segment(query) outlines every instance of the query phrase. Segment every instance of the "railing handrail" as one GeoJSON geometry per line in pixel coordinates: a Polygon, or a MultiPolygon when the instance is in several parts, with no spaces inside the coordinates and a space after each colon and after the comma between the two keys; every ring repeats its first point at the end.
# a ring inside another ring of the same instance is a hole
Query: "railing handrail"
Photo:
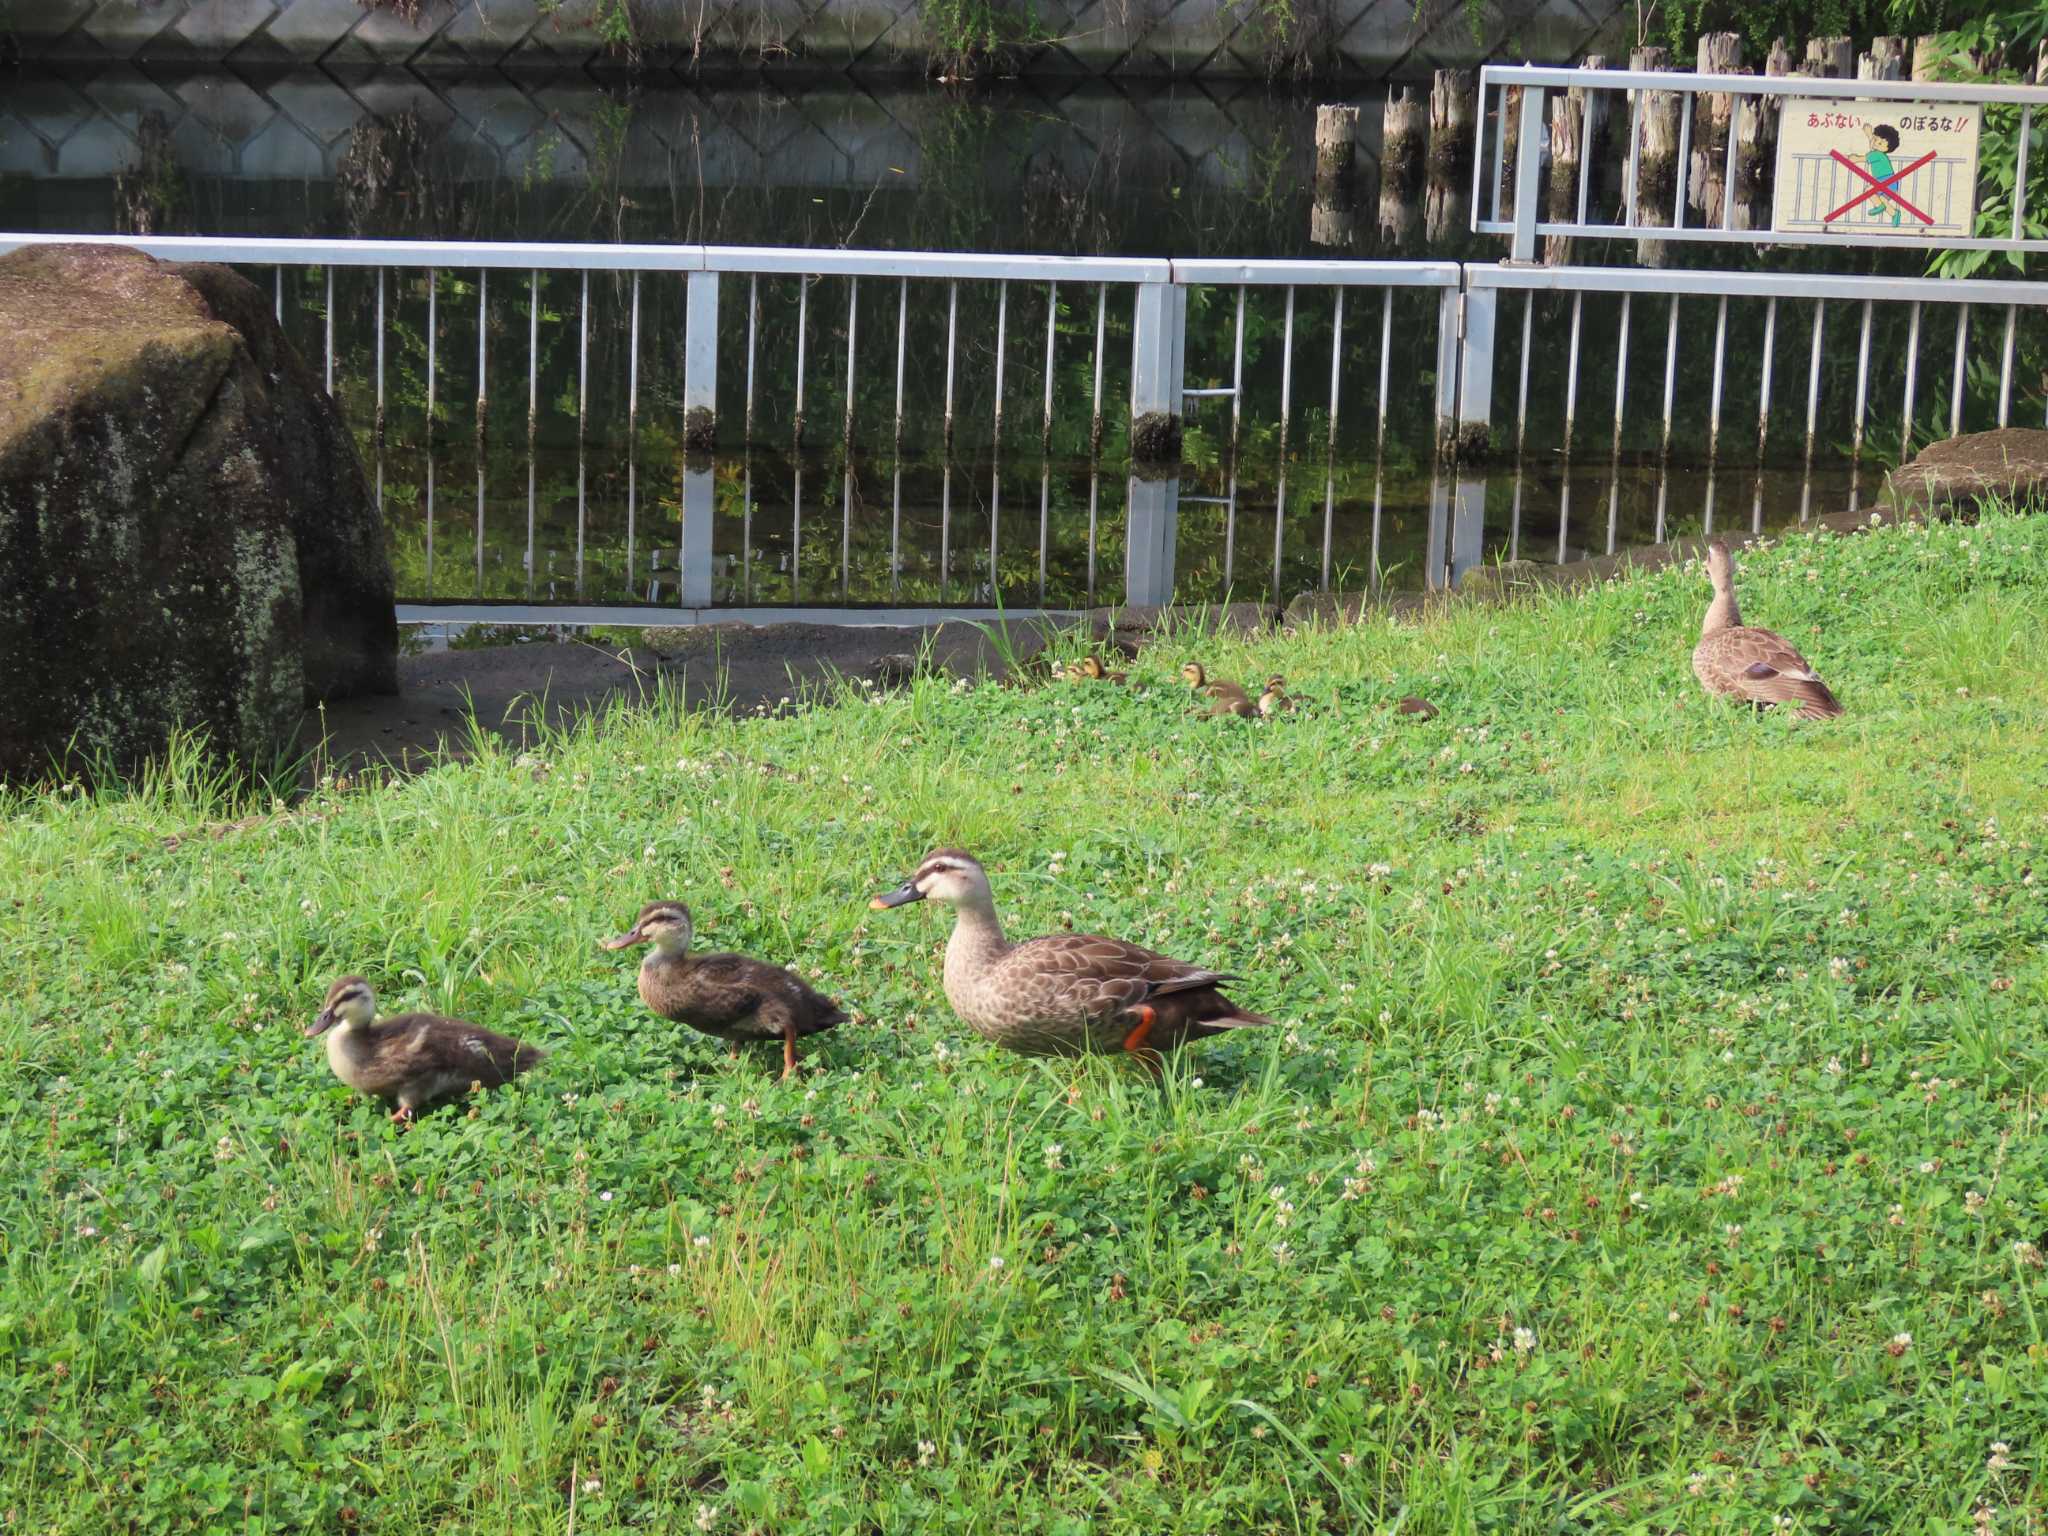
{"type": "Polygon", "coordinates": [[[1523,65],[1485,65],[1480,70],[1482,90],[1493,85],[1666,91],[1690,94],[1737,94],[1847,99],[2010,104],[2048,106],[2048,86],[1965,82],[1897,81],[1782,75],[1696,73],[1684,70],[1652,71],[1592,69],[1523,65]]]}
{"type": "Polygon", "coordinates": [[[1570,266],[1526,266],[1470,263],[1464,272],[1466,290],[1593,292],[1716,297],[1889,301],[1958,304],[2048,306],[2048,283],[2020,280],[1796,273],[1763,273],[1570,266]]]}

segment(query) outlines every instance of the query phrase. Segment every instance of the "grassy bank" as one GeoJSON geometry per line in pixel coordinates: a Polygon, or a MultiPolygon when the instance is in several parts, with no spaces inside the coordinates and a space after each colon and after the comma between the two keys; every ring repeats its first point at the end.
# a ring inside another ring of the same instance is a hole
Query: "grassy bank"
{"type": "Polygon", "coordinates": [[[1782,543],[1744,563],[1744,610],[1807,647],[1851,712],[1823,727],[1752,716],[1699,698],[1687,662],[1708,589],[1697,568],[1440,620],[1200,646],[1220,674],[1284,672],[1312,707],[1270,725],[1187,720],[1175,645],[1136,664],[1141,689],[918,686],[769,721],[624,714],[521,760],[494,753],[402,783],[332,788],[295,807],[225,804],[184,768],[140,792],[15,801],[0,832],[0,1230],[0,1503],[8,1531],[1341,1531],[1963,1531],[2037,1529],[2048,1457],[2048,1144],[2042,1122],[2048,991],[2048,516],[1782,543]],[[1188,1052],[1161,1095],[1134,1072],[1014,1059],[968,1037],[939,993],[940,913],[865,909],[938,842],[981,853],[1015,935],[1072,921],[1245,973],[1234,994],[1286,1027],[1188,1052]],[[690,900],[703,942],[790,960],[861,1013],[813,1049],[801,1084],[642,1013],[627,960],[593,948],[654,895],[690,900]],[[538,1076],[401,1133],[339,1086],[299,1030],[339,971],[368,973],[390,1007],[442,1007],[551,1048],[538,1076]],[[1386,706],[1411,691],[1443,713],[1409,725],[1386,706]]]}

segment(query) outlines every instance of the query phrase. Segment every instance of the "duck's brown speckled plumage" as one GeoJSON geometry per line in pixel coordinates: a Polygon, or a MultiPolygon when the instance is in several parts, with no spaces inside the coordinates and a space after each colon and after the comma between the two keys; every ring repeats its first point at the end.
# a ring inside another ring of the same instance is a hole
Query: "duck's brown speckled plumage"
{"type": "Polygon", "coordinates": [[[1025,1054],[1052,1055],[1171,1049],[1191,1040],[1272,1021],[1232,1004],[1219,988],[1233,977],[1103,935],[1059,934],[1012,944],[1002,934],[983,870],[970,855],[944,848],[931,854],[893,898],[908,901],[907,891],[929,887],[956,907],[955,927],[946,951],[943,982],[949,1002],[964,1021],[985,1039],[1025,1054]],[[1150,1027],[1132,1041],[1149,1009],[1150,1027]]]}
{"type": "Polygon", "coordinates": [[[1743,698],[1761,707],[1780,704],[1792,707],[1801,718],[1822,719],[1842,715],[1845,710],[1801,653],[1779,634],[1767,629],[1743,625],[1733,590],[1733,562],[1725,542],[1717,540],[1708,549],[1708,571],[1716,592],[1703,621],[1701,637],[1692,655],[1693,671],[1709,693],[1743,698]]]}
{"type": "Polygon", "coordinates": [[[786,1044],[786,1069],[794,1062],[794,1041],[835,1027],[848,1017],[837,1004],[786,969],[734,953],[695,954],[688,949],[689,910],[678,902],[653,902],[644,907],[629,934],[608,943],[611,948],[653,937],[663,914],[681,914],[681,943],[660,944],[643,960],[638,977],[639,996],[654,1013],[733,1045],[780,1040],[786,1044]]]}
{"type": "Polygon", "coordinates": [[[431,1102],[466,1092],[474,1084],[497,1088],[536,1066],[547,1054],[542,1050],[462,1020],[420,1011],[374,1020],[374,994],[360,977],[343,977],[329,989],[327,1003],[309,1033],[326,1032],[326,1058],[336,1077],[349,1087],[396,1104],[395,1118],[408,1119],[431,1102]]]}
{"type": "Polygon", "coordinates": [[[1259,711],[1254,701],[1240,685],[1226,680],[1210,680],[1200,662],[1189,662],[1182,669],[1182,675],[1197,696],[1208,701],[1208,707],[1197,713],[1206,717],[1231,717],[1248,718],[1256,716],[1259,711]]]}

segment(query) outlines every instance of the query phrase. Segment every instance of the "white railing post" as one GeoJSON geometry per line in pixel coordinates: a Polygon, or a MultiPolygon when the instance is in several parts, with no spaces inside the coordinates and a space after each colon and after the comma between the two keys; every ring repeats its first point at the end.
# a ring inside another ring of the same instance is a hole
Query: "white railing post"
{"type": "MultiPolygon", "coordinates": [[[[684,442],[687,451],[704,453],[712,450],[716,437],[716,380],[719,276],[714,272],[690,272],[687,276],[684,386],[683,390],[684,442]]],[[[708,522],[706,551],[708,572],[708,522]]]]}
{"type": "Polygon", "coordinates": [[[1174,593],[1178,505],[1180,486],[1178,476],[1148,480],[1133,473],[1128,482],[1125,585],[1125,604],[1163,606],[1171,603],[1174,593]]]}
{"type": "Polygon", "coordinates": [[[1443,290],[1440,325],[1448,324],[1455,339],[1454,415],[1442,416],[1443,385],[1439,384],[1440,420],[1455,423],[1448,447],[1458,462],[1474,462],[1485,456],[1490,447],[1494,348],[1499,299],[1498,290],[1443,290]]]}
{"type": "Polygon", "coordinates": [[[715,474],[709,457],[694,454],[686,458],[683,479],[681,534],[679,552],[679,579],[681,606],[692,608],[709,607],[713,601],[713,526],[715,502],[715,474]]]}
{"type": "Polygon", "coordinates": [[[1547,93],[1545,87],[1532,85],[1523,87],[1515,175],[1514,221],[1510,259],[1516,262],[1534,262],[1537,258],[1537,223],[1542,187],[1541,166],[1545,128],[1544,104],[1547,93]]]}
{"type": "Polygon", "coordinates": [[[1186,289],[1174,283],[1146,282],[1137,285],[1134,315],[1131,409],[1131,456],[1135,462],[1154,465],[1177,465],[1181,455],[1186,301],[1186,289]]]}

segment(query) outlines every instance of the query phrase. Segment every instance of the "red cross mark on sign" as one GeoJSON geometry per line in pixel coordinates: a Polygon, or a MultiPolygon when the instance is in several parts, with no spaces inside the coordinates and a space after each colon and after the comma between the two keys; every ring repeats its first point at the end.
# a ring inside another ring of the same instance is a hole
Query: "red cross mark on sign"
{"type": "Polygon", "coordinates": [[[1934,160],[1937,152],[1930,151],[1908,165],[1881,179],[1874,177],[1863,167],[1837,150],[1831,150],[1831,157],[1869,185],[1849,201],[1826,215],[1823,222],[1832,222],[1871,198],[1882,195],[1918,219],[1925,225],[1932,226],[1936,221],[1903,198],[1897,188],[1904,178],[1934,160]]]}

